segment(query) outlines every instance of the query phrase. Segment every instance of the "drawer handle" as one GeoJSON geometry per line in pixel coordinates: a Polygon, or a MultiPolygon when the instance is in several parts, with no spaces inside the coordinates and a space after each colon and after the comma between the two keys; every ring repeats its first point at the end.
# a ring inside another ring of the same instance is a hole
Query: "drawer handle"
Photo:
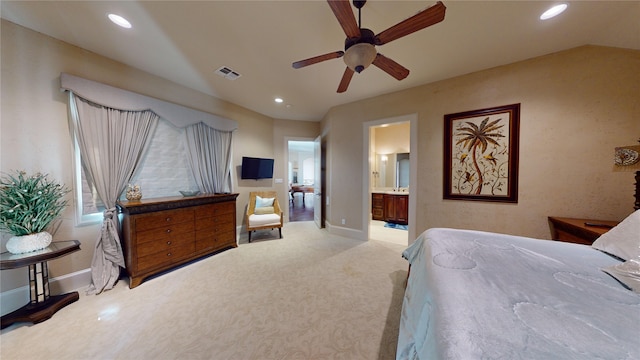
{"type": "Polygon", "coordinates": [[[167,233],[171,233],[171,229],[167,229],[166,232],[167,233]]]}
{"type": "Polygon", "coordinates": [[[172,221],[171,220],[171,217],[167,217],[166,220],[168,222],[172,221]]]}
{"type": "Polygon", "coordinates": [[[167,241],[166,245],[167,243],[167,245],[171,245],[171,241],[167,241]]]}
{"type": "Polygon", "coordinates": [[[172,254],[171,253],[167,253],[167,255],[169,258],[172,254]]]}

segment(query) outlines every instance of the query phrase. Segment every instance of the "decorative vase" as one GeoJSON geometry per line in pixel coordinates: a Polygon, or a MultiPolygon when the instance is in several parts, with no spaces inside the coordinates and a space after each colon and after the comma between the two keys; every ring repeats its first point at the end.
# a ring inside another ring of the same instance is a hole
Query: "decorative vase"
{"type": "Polygon", "coordinates": [[[52,235],[45,231],[42,232],[20,236],[15,236],[10,238],[6,244],[6,247],[9,252],[13,254],[19,254],[31,252],[38,250],[43,249],[49,246],[52,241],[52,235]]]}
{"type": "Polygon", "coordinates": [[[142,196],[141,190],[139,185],[131,185],[129,184],[125,195],[126,199],[130,201],[135,200],[139,200],[143,197],[142,196]]]}

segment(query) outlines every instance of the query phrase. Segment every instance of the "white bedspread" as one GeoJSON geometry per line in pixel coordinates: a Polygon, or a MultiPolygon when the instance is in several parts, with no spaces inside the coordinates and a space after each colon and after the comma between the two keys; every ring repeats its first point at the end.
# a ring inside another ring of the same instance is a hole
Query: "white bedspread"
{"type": "Polygon", "coordinates": [[[612,257],[588,246],[475,231],[444,229],[429,229],[402,254],[412,266],[403,304],[397,354],[397,359],[627,359],[640,359],[640,295],[627,289],[599,269],[620,262],[612,257]]]}

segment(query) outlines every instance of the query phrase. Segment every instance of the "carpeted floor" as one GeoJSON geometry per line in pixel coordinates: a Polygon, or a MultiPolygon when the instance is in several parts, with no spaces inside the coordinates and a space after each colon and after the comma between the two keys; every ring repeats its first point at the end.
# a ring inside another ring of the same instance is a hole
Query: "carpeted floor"
{"type": "Polygon", "coordinates": [[[0,336],[0,358],[5,359],[381,359],[394,359],[407,262],[400,257],[405,246],[386,242],[374,241],[365,242],[334,236],[316,228],[313,222],[286,223],[281,240],[267,233],[255,237],[251,244],[242,243],[238,248],[229,250],[149,280],[133,290],[122,279],[114,289],[97,296],[86,296],[82,293],[79,301],[61,310],[50,319],[37,325],[20,323],[3,330],[0,336]]]}

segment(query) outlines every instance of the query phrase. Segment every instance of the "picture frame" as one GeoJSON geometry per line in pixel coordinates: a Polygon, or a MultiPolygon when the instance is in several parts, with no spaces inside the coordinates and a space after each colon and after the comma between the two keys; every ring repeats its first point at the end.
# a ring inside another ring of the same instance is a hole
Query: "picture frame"
{"type": "Polygon", "coordinates": [[[520,114],[520,103],[444,115],[444,164],[443,199],[517,203],[518,199],[519,118],[520,114]]]}

